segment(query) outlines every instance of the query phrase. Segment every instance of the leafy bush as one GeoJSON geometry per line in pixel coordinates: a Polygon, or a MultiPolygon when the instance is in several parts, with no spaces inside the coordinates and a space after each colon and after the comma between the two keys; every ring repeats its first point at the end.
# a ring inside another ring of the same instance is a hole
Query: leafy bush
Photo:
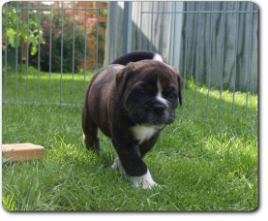
{"type": "Polygon", "coordinates": [[[100,14],[106,16],[108,15],[108,10],[106,9],[100,9],[100,14]]]}
{"type": "MultiPolygon", "coordinates": [[[[37,51],[38,40],[40,35],[41,40],[42,39],[43,33],[41,26],[39,31],[39,20],[38,16],[34,15],[33,9],[29,11],[29,21],[28,20],[24,21],[21,19],[22,15],[22,10],[18,10],[18,11],[11,9],[6,10],[6,5],[4,5],[2,9],[2,44],[3,42],[2,49],[3,51],[7,49],[8,48],[16,48],[16,40],[19,47],[20,46],[22,41],[27,42],[27,40],[29,41],[29,45],[31,45],[31,49],[30,51],[31,55],[35,55],[37,51]],[[28,24],[29,23],[29,39],[27,39],[28,24]],[[4,38],[7,38],[7,44],[5,43],[6,39],[4,38]],[[7,30],[6,28],[7,25],[7,30]]],[[[5,3],[9,5],[9,7],[13,6],[15,6],[10,3],[5,3]]],[[[43,43],[45,42],[41,42],[41,44],[43,43]]]]}
{"type": "MultiPolygon", "coordinates": [[[[79,72],[79,68],[82,64],[84,60],[85,52],[85,48],[87,49],[87,59],[90,53],[87,45],[86,47],[85,47],[85,35],[84,30],[77,28],[75,30],[75,49],[73,53],[73,17],[68,14],[64,16],[63,29],[63,55],[61,55],[61,51],[62,31],[62,14],[58,13],[53,14],[51,33],[52,37],[50,41],[50,15],[44,15],[41,23],[44,31],[43,39],[45,42],[45,44],[40,45],[40,66],[43,71],[49,71],[50,65],[50,43],[51,41],[51,72],[61,72],[61,57],[62,61],[63,68],[62,72],[72,72],[73,68],[73,55],[74,53],[74,72],[79,72]]],[[[31,62],[34,66],[38,64],[38,53],[32,57],[31,62]]],[[[93,36],[87,35],[87,42],[93,36]]]]}

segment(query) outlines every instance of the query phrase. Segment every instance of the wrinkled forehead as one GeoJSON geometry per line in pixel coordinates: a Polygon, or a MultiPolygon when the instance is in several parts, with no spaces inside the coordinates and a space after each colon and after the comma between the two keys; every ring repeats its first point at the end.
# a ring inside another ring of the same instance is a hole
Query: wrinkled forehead
{"type": "Polygon", "coordinates": [[[152,65],[148,66],[140,67],[134,75],[135,81],[148,84],[152,86],[158,86],[160,83],[161,88],[175,87],[176,89],[177,85],[177,82],[174,71],[171,67],[164,65],[152,65]]]}

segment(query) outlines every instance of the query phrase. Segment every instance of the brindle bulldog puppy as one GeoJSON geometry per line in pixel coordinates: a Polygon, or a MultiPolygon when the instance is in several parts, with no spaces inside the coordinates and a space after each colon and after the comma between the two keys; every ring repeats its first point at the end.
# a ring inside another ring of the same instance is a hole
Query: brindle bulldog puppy
{"type": "Polygon", "coordinates": [[[98,127],[107,136],[111,138],[114,147],[118,155],[118,157],[112,166],[113,169],[118,168],[121,172],[131,176],[135,186],[139,186],[141,184],[143,188],[150,188],[156,184],[152,178],[146,165],[142,160],[145,155],[155,144],[161,132],[165,126],[172,123],[175,119],[175,111],[179,100],[182,105],[182,97],[181,93],[183,82],[178,70],[160,61],[150,60],[142,60],[137,62],[127,62],[126,66],[118,64],[112,64],[105,67],[96,72],[88,86],[86,94],[82,117],[82,121],[83,137],[86,147],[99,153],[99,148],[98,127]]]}

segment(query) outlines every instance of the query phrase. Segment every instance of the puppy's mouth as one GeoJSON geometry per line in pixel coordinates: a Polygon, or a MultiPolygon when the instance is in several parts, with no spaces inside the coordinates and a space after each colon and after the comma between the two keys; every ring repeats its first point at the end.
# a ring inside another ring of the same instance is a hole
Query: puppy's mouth
{"type": "Polygon", "coordinates": [[[159,129],[163,129],[166,125],[167,124],[159,123],[154,124],[146,123],[141,123],[140,125],[145,127],[159,129]]]}
{"type": "Polygon", "coordinates": [[[172,123],[175,119],[175,111],[173,111],[168,107],[165,106],[161,104],[156,103],[150,105],[146,104],[142,106],[138,106],[132,109],[131,113],[130,113],[132,118],[136,124],[137,123],[139,125],[152,128],[162,129],[163,128],[167,125],[172,123]]]}
{"type": "Polygon", "coordinates": [[[138,125],[152,128],[161,129],[165,127],[166,125],[170,124],[175,120],[175,116],[170,116],[173,114],[168,113],[158,116],[154,114],[151,113],[141,112],[136,113],[132,115],[132,118],[138,125]]]}

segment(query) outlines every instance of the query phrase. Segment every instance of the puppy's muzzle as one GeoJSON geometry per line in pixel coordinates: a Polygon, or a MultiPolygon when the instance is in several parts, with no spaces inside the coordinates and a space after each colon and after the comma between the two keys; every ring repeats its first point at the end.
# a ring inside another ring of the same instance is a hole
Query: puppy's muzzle
{"type": "Polygon", "coordinates": [[[154,103],[151,107],[154,112],[158,115],[164,114],[163,113],[166,108],[166,105],[165,105],[161,103],[154,103]]]}

